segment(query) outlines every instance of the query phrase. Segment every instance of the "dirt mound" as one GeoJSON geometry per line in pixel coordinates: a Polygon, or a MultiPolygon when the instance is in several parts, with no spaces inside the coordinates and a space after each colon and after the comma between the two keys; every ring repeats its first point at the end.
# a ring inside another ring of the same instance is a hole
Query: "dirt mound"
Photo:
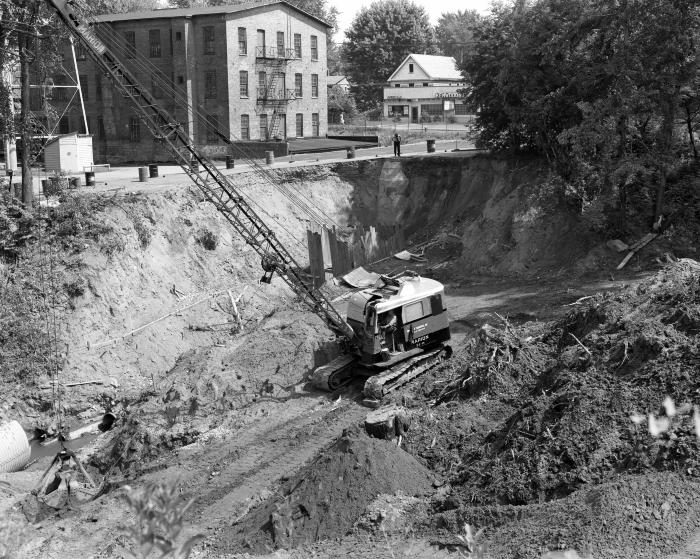
{"type": "MultiPolygon", "coordinates": [[[[454,482],[482,503],[525,504],[562,497],[587,484],[605,481],[616,471],[674,470],[700,475],[699,445],[690,424],[674,431],[673,444],[663,438],[656,439],[630,421],[630,414],[656,412],[667,395],[680,403],[692,397],[700,387],[696,374],[700,357],[700,263],[686,259],[668,267],[633,290],[594,297],[568,316],[540,332],[519,328],[488,328],[467,350],[468,367],[452,386],[462,395],[486,390],[492,398],[505,394],[504,400],[515,409],[509,417],[484,437],[460,447],[463,466],[454,482]]],[[[451,390],[443,389],[443,399],[451,390]]]]}
{"type": "Polygon", "coordinates": [[[292,479],[286,481],[277,494],[247,516],[222,538],[220,545],[225,551],[246,551],[260,553],[277,548],[290,548],[320,540],[330,539],[345,535],[377,495],[400,493],[408,495],[426,495],[432,490],[429,472],[411,456],[390,442],[369,437],[359,429],[349,429],[338,441],[292,479]]]}
{"type": "Polygon", "coordinates": [[[580,552],[588,551],[595,557],[626,559],[630,557],[656,559],[674,552],[696,530],[699,520],[700,484],[676,474],[656,473],[639,476],[631,476],[577,492],[569,497],[548,503],[519,506],[462,507],[455,510],[431,516],[431,528],[443,544],[457,544],[454,534],[460,533],[464,522],[480,527],[488,526],[486,535],[489,541],[489,558],[539,558],[545,550],[576,549],[580,552]]]}
{"type": "Polygon", "coordinates": [[[668,266],[638,286],[616,293],[600,294],[581,302],[566,318],[550,324],[528,324],[518,327],[505,323],[483,328],[454,361],[421,382],[422,394],[441,404],[418,416],[407,437],[407,448],[450,483],[451,495],[438,501],[437,510],[457,509],[457,518],[499,533],[506,519],[513,527],[501,540],[512,552],[501,556],[537,557],[536,550],[556,549],[558,534],[577,534],[575,538],[561,537],[566,546],[601,537],[592,543],[618,550],[617,555],[605,552],[601,556],[638,556],[620,551],[628,546],[640,550],[655,537],[656,547],[644,556],[656,556],[699,522],[697,517],[649,528],[648,523],[666,522],[669,507],[658,508],[672,496],[695,505],[700,471],[700,446],[693,423],[692,406],[676,406],[675,414],[664,401],[668,396],[678,403],[692,400],[700,389],[697,373],[700,363],[700,263],[683,259],[668,266]],[[651,435],[646,417],[648,413],[660,414],[656,436],[651,435]],[[597,499],[609,505],[609,519],[592,503],[597,499]],[[644,421],[632,422],[634,415],[643,414],[644,421]],[[527,546],[519,553],[512,551],[521,544],[527,546]],[[654,487],[645,487],[646,479],[654,481],[654,487]],[[523,529],[523,538],[510,538],[523,529]],[[484,417],[480,422],[475,416],[475,409],[484,417]],[[625,506],[617,511],[616,499],[625,506]]]}

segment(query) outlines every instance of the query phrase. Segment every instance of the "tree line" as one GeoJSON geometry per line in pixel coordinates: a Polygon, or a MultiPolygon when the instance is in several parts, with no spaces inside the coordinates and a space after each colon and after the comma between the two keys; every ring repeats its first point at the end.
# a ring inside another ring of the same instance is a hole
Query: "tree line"
{"type": "Polygon", "coordinates": [[[477,136],[482,146],[499,151],[536,153],[545,156],[582,201],[605,198],[624,221],[629,201],[643,193],[651,210],[647,213],[657,228],[663,226],[665,193],[669,177],[682,166],[699,158],[695,136],[700,108],[699,70],[700,4],[694,0],[521,0],[494,6],[489,16],[481,19],[475,27],[472,47],[461,65],[468,83],[467,100],[477,115],[477,136]]]}

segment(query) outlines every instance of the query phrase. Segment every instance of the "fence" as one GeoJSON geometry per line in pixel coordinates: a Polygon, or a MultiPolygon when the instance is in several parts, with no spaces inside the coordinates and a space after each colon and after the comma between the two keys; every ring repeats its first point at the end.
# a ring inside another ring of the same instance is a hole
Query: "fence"
{"type": "Polygon", "coordinates": [[[340,238],[335,227],[330,230],[313,222],[307,232],[310,272],[314,288],[322,286],[328,278],[341,276],[360,266],[365,266],[391,256],[405,248],[405,239],[403,231],[396,226],[386,238],[380,239],[375,227],[357,226],[350,240],[346,241],[340,238]]]}

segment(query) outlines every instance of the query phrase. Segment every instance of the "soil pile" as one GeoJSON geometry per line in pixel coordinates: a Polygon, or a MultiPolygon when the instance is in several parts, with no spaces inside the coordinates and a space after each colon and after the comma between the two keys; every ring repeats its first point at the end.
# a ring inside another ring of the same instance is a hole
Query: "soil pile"
{"type": "Polygon", "coordinates": [[[227,551],[249,551],[261,553],[277,548],[290,548],[320,540],[335,538],[346,534],[374,498],[381,494],[425,495],[431,492],[430,473],[414,458],[390,442],[369,437],[358,428],[348,429],[338,441],[292,479],[286,481],[278,493],[242,520],[220,544],[227,551]]]}
{"type": "MultiPolygon", "coordinates": [[[[511,552],[496,556],[537,557],[538,550],[556,549],[560,541],[585,545],[605,557],[643,556],[636,553],[610,554],[605,549],[641,549],[651,546],[644,556],[659,556],[663,546],[676,545],[698,522],[698,515],[683,516],[700,502],[697,479],[700,474],[700,448],[693,421],[692,407],[679,404],[693,399],[700,389],[700,263],[683,259],[668,266],[636,288],[613,294],[601,294],[582,302],[566,318],[549,325],[484,327],[455,362],[422,383],[423,391],[444,404],[423,415],[408,435],[410,449],[451,483],[453,494],[437,504],[438,510],[458,509],[454,519],[497,530],[494,538],[505,542],[506,524],[528,517],[532,532],[508,544],[511,552]],[[492,427],[484,434],[468,427],[478,423],[462,411],[476,404],[492,427]],[[656,437],[650,433],[647,413],[657,414],[650,423],[656,437]],[[668,521],[671,510],[684,519],[668,521]],[[637,413],[645,417],[637,425],[631,420],[637,413]],[[678,404],[674,407],[663,403],[667,396],[678,404]],[[684,503],[677,508],[669,499],[684,503]]],[[[459,530],[456,520],[451,529],[459,530]]]]}

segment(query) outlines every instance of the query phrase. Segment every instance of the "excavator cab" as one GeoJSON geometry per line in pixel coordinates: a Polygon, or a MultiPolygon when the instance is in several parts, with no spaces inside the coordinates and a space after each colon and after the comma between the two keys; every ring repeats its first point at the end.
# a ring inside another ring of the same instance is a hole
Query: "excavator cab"
{"type": "Polygon", "coordinates": [[[355,294],[349,300],[347,318],[360,342],[361,363],[366,366],[382,366],[381,364],[400,362],[425,350],[446,343],[450,338],[449,322],[443,298],[444,288],[440,283],[434,280],[417,276],[409,276],[377,288],[366,289],[355,294]]]}

